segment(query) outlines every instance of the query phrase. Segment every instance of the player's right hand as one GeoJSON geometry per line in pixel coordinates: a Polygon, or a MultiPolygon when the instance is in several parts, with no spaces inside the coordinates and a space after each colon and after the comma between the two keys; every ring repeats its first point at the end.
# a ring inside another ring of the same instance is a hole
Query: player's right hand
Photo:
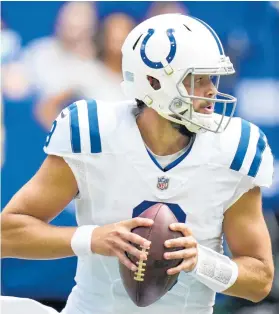
{"type": "Polygon", "coordinates": [[[95,228],[92,234],[91,250],[95,253],[106,256],[115,256],[119,258],[120,262],[133,271],[137,271],[137,266],[131,262],[125,253],[126,252],[134,256],[138,259],[147,260],[147,255],[128,242],[136,244],[145,248],[149,248],[151,243],[151,242],[140,236],[136,234],[131,232],[131,230],[137,227],[151,227],[154,221],[146,218],[137,217],[132,219],[112,224],[102,226],[95,228]]]}

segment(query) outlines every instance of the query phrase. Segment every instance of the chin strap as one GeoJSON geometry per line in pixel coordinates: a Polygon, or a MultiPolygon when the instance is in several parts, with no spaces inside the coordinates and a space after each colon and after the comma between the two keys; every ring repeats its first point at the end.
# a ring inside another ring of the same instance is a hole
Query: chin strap
{"type": "Polygon", "coordinates": [[[201,133],[206,131],[203,127],[210,129],[213,131],[217,128],[217,127],[214,120],[214,115],[212,114],[203,114],[195,112],[192,112],[192,118],[191,120],[188,110],[187,112],[182,115],[189,120],[191,121],[184,120],[182,121],[186,124],[185,125],[191,132],[196,133],[201,133]],[[200,125],[200,126],[193,124],[195,123],[200,125]]]}

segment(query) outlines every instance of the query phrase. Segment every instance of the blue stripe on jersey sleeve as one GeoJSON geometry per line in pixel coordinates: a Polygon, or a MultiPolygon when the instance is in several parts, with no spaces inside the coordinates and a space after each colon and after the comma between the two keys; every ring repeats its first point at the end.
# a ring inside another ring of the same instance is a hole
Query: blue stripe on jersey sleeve
{"type": "Polygon", "coordinates": [[[257,174],[262,160],[262,156],[264,151],[266,147],[266,143],[264,139],[265,136],[263,132],[259,129],[259,133],[260,133],[259,139],[257,143],[257,147],[256,152],[249,170],[248,175],[248,176],[255,177],[257,174]]]}
{"type": "Polygon", "coordinates": [[[242,165],[247,151],[250,138],[250,123],[242,119],[241,120],[241,135],[237,150],[234,158],[230,166],[230,169],[237,171],[239,171],[242,165]]]}
{"type": "Polygon", "coordinates": [[[71,142],[72,152],[76,153],[80,153],[81,151],[81,147],[80,132],[78,114],[78,109],[76,103],[72,103],[68,108],[70,112],[70,120],[71,138],[71,142]]]}
{"type": "Polygon", "coordinates": [[[102,151],[100,134],[97,110],[97,104],[95,100],[89,100],[87,101],[88,109],[88,115],[89,125],[90,139],[91,149],[91,153],[99,153],[102,151]]]}

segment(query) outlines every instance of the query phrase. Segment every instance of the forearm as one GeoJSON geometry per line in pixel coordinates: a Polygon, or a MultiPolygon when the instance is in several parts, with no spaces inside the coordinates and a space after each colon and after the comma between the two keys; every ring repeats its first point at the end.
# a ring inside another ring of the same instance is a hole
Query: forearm
{"type": "Polygon", "coordinates": [[[254,302],[258,302],[265,298],[270,291],[273,279],[274,267],[271,259],[262,260],[258,258],[245,256],[237,257],[232,259],[209,248],[201,245],[197,245],[198,253],[197,263],[191,274],[199,281],[214,291],[217,292],[246,299],[254,302]]]}
{"type": "Polygon", "coordinates": [[[38,219],[31,216],[18,214],[1,214],[1,251],[2,257],[12,257],[28,259],[53,259],[73,256],[74,253],[71,247],[71,239],[77,227],[58,227],[50,225],[38,219]]]}
{"type": "Polygon", "coordinates": [[[273,264],[271,268],[267,262],[261,261],[255,258],[249,257],[237,257],[232,260],[238,265],[238,276],[236,282],[228,289],[223,292],[224,294],[243,298],[250,300],[254,302],[258,302],[268,295],[270,291],[272,285],[273,273],[273,264]]]}

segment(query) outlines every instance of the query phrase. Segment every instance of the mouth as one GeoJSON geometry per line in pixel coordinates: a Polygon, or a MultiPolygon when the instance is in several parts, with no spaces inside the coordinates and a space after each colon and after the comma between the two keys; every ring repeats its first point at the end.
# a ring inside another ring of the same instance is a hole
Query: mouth
{"type": "Polygon", "coordinates": [[[208,103],[206,104],[201,106],[199,110],[199,113],[208,114],[212,114],[214,111],[214,104],[212,103],[208,103]]]}
{"type": "MultiPolygon", "coordinates": [[[[197,112],[199,113],[206,114],[210,114],[214,113],[214,103],[212,102],[208,102],[206,103],[201,105],[197,112]]],[[[183,116],[188,110],[189,109],[187,109],[183,111],[179,113],[179,114],[183,116]]],[[[172,115],[173,117],[176,115],[172,115]]],[[[181,120],[180,117],[179,120],[181,120]]]]}

